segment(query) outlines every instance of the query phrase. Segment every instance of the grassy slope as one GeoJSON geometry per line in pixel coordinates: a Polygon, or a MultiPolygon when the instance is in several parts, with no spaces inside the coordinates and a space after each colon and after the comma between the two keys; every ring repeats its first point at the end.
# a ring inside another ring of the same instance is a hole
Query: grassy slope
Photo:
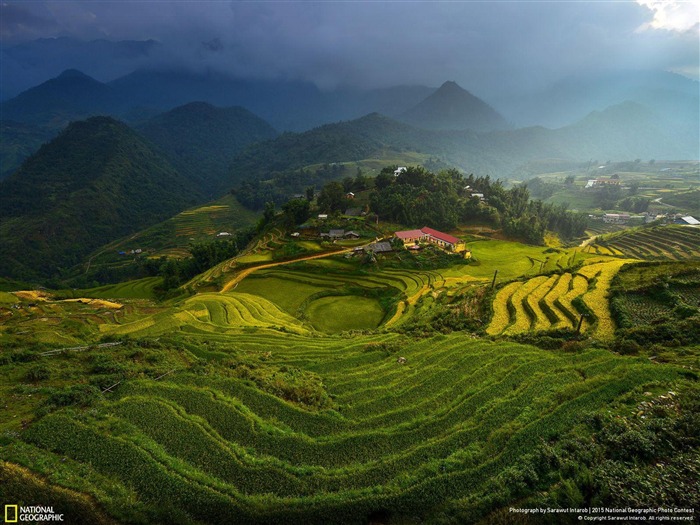
{"type": "MultiPolygon", "coordinates": [[[[391,287],[405,299],[407,316],[413,314],[416,297],[432,297],[472,282],[488,282],[495,267],[500,279],[525,278],[586,259],[581,273],[597,278],[592,307],[600,318],[611,265],[621,266],[620,258],[583,255],[496,241],[470,243],[479,265],[458,265],[446,270],[377,269],[359,273],[355,262],[333,258],[253,272],[230,293],[201,293],[171,304],[154,305],[135,298],[122,300],[121,308],[34,298],[3,294],[0,299],[5,306],[19,301],[21,309],[0,308],[5,319],[0,340],[21,343],[0,366],[0,392],[9,402],[0,452],[14,483],[29,484],[14,464],[47,477],[49,500],[65,488],[90,497],[118,521],[160,523],[218,522],[234,515],[242,522],[364,523],[372,513],[384,510],[399,524],[405,519],[437,522],[442,517],[470,523],[523,494],[518,475],[545,442],[552,447],[575,426],[624,402],[636,407],[647,395],[678,389],[692,376],[686,369],[613,354],[605,349],[585,349],[571,353],[543,350],[506,341],[475,340],[460,333],[417,339],[390,332],[336,336],[314,333],[295,316],[306,303],[311,324],[328,331],[374,326],[385,312],[375,311],[372,293],[391,287]],[[34,419],[38,407],[58,389],[91,383],[102,390],[122,379],[114,393],[97,394],[88,411],[75,405],[46,416],[23,429],[22,421],[34,419]],[[66,347],[106,335],[130,338],[117,347],[38,357],[37,352],[48,349],[27,344],[32,339],[66,347]],[[362,326],[350,326],[357,318],[358,310],[367,314],[362,326]]],[[[557,487],[565,473],[543,467],[539,480],[530,480],[527,491],[557,487]]],[[[92,290],[94,296],[138,295],[150,285],[145,281],[131,287],[92,290]]],[[[544,288],[532,287],[540,301],[529,306],[540,316],[542,303],[557,306],[544,288]]],[[[559,276],[539,278],[553,291],[560,280],[559,276]]],[[[563,282],[582,282],[580,275],[563,282]]]]}
{"type": "Polygon", "coordinates": [[[257,214],[245,208],[230,194],[212,202],[186,210],[166,220],[135,234],[118,240],[100,248],[93,253],[90,264],[92,269],[102,266],[118,266],[130,261],[130,258],[118,255],[120,251],[128,252],[140,248],[146,256],[153,257],[165,256],[172,257],[183,257],[189,255],[188,246],[194,243],[208,242],[217,239],[216,235],[220,232],[233,233],[237,230],[253,226],[257,219],[257,214]]]}

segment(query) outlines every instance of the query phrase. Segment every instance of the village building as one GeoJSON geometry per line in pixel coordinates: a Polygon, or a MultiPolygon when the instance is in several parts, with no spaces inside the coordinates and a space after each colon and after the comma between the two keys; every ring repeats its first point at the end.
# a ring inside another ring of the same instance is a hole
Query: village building
{"type": "Polygon", "coordinates": [[[403,241],[405,245],[411,244],[415,244],[426,239],[427,235],[426,235],[421,229],[402,231],[395,232],[395,236],[403,241]]]}
{"type": "Polygon", "coordinates": [[[628,222],[631,218],[629,214],[614,214],[610,213],[603,216],[603,222],[611,224],[624,224],[628,222]]]}
{"type": "Polygon", "coordinates": [[[397,177],[402,173],[406,172],[407,171],[407,167],[398,167],[394,172],[394,176],[397,177]]]}
{"type": "Polygon", "coordinates": [[[675,224],[688,225],[696,226],[700,225],[700,221],[695,218],[691,216],[682,216],[684,217],[677,218],[674,222],[675,224]]]}
{"type": "Polygon", "coordinates": [[[604,178],[598,178],[596,179],[592,179],[588,180],[586,185],[585,185],[584,189],[593,188],[609,185],[618,186],[620,185],[620,179],[604,178]]]}
{"type": "Polygon", "coordinates": [[[365,252],[384,253],[392,251],[392,247],[390,243],[386,241],[381,241],[383,242],[378,242],[372,243],[363,247],[365,252]]]}
{"type": "Polygon", "coordinates": [[[415,245],[421,242],[426,242],[437,245],[449,251],[458,252],[464,252],[468,251],[465,244],[461,239],[428,227],[423,227],[422,229],[416,230],[411,230],[395,232],[395,236],[403,241],[405,246],[415,245]]]}

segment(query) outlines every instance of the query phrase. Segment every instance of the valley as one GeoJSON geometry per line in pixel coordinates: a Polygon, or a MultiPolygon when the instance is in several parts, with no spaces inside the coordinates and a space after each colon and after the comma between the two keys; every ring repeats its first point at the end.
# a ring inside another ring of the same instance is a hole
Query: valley
{"type": "MultiPolygon", "coordinates": [[[[603,52],[578,25],[585,11],[603,9],[588,29],[636,8],[623,38],[641,40],[663,17],[641,26],[644,3],[530,3],[320,3],[296,18],[299,3],[187,3],[136,3],[103,17],[109,3],[32,3],[3,2],[3,42],[43,31],[38,21],[53,20],[61,35],[2,48],[0,158],[0,500],[5,522],[45,523],[28,509],[45,505],[66,523],[118,525],[292,524],[315,525],[496,525],[575,524],[603,509],[627,509],[629,516],[606,516],[619,523],[666,508],[676,521],[696,522],[700,507],[700,177],[697,81],[676,61],[646,72],[604,63],[616,40],[608,26],[603,52]],[[190,28],[162,39],[111,41],[107,29],[129,13],[129,36],[153,28],[155,36],[187,12],[190,28]],[[536,63],[526,61],[532,28],[559,11],[572,15],[555,26],[568,42],[541,40],[536,63]],[[65,10],[102,21],[91,42],[62,35],[73,27],[54,18],[65,10]],[[362,47],[362,60],[349,67],[342,59],[349,42],[362,47]],[[588,50],[595,68],[578,62],[569,42],[588,50]],[[440,24],[427,15],[405,21],[404,12],[429,8],[440,24]],[[511,34],[491,40],[496,19],[511,34]],[[340,14],[344,24],[322,24],[328,13],[340,14]],[[495,5],[512,15],[486,20],[495,5]],[[203,15],[211,9],[230,26],[203,15]],[[350,22],[368,8],[375,15],[350,22]]],[[[696,27],[674,36],[686,44],[696,27]]]]}
{"type": "MultiPolygon", "coordinates": [[[[503,514],[503,503],[524,497],[530,506],[582,504],[560,484],[562,474],[576,487],[595,472],[597,491],[609,488],[608,468],[630,469],[641,479],[656,479],[658,464],[679,465],[692,453],[693,434],[671,434],[680,449],[653,452],[657,466],[639,467],[615,455],[615,441],[638,432],[654,440],[651,425],[674,427],[697,396],[698,333],[687,326],[698,318],[698,230],[676,226],[653,227],[599,237],[584,248],[547,248],[469,235],[470,260],[427,246],[415,254],[401,247],[374,254],[374,264],[352,250],[368,245],[367,239],[275,261],[277,252],[294,253],[288,246],[316,243],[274,228],[244,253],[185,285],[201,291],[155,302],[156,277],[85,290],[2,293],[0,340],[4,346],[0,389],[6,402],[2,427],[2,470],[8,497],[19,497],[31,488],[72,515],[94,522],[212,523],[233,515],[243,523],[361,523],[378,515],[396,524],[443,515],[463,522],[493,522],[503,514]],[[685,308],[678,318],[655,320],[656,330],[679,330],[675,344],[661,337],[650,347],[634,337],[641,324],[640,298],[659,275],[670,274],[658,264],[675,264],[674,303],[685,308]],[[618,275],[633,274],[637,268],[649,268],[621,296],[618,275]],[[622,239],[644,234],[646,250],[627,251],[622,239]],[[581,441],[589,439],[606,463],[591,462],[581,441]],[[620,319],[620,306],[636,317],[631,332],[620,319]],[[671,256],[664,242],[670,237],[687,247],[671,256]],[[659,252],[675,262],[652,262],[659,252]],[[254,253],[269,252],[270,260],[255,260],[254,253]]],[[[690,502],[696,493],[681,493],[675,483],[689,483],[696,471],[686,462],[666,486],[674,502],[690,502]]],[[[656,500],[656,490],[634,494],[641,505],[656,500]]],[[[623,501],[634,486],[626,486],[609,501],[623,501]]]]}

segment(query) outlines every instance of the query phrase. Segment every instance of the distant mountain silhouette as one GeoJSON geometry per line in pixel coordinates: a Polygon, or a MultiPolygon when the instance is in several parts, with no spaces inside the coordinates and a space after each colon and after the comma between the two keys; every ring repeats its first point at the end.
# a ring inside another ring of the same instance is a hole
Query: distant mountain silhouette
{"type": "Polygon", "coordinates": [[[30,279],[54,276],[80,262],[85,255],[101,245],[167,218],[200,200],[200,195],[194,186],[177,172],[164,157],[156,153],[147,141],[124,124],[108,117],[94,117],[88,120],[73,123],[55,139],[44,145],[13,174],[0,183],[0,236],[3,240],[3,256],[0,260],[0,275],[22,279],[30,279]]]}
{"type": "Polygon", "coordinates": [[[417,105],[401,115],[400,119],[410,124],[424,129],[490,131],[510,128],[505,119],[495,110],[485,102],[462,88],[454,82],[447,81],[440,88],[417,105]]]}
{"type": "Polygon", "coordinates": [[[244,79],[236,78],[212,71],[198,73],[182,70],[139,70],[110,82],[110,86],[129,98],[132,105],[167,110],[194,101],[204,101],[219,107],[242,106],[260,116],[279,130],[301,129],[320,124],[316,116],[323,104],[321,93],[315,85],[306,82],[244,79]]]}
{"type": "Polygon", "coordinates": [[[226,183],[230,163],[236,153],[252,143],[277,137],[277,132],[268,123],[242,107],[219,108],[204,102],[192,102],[157,116],[137,127],[140,132],[163,150],[180,173],[188,177],[207,195],[218,195],[228,190],[231,185],[226,183]]]}
{"type": "Polygon", "coordinates": [[[72,121],[96,115],[117,115],[127,107],[128,101],[120,92],[75,69],[65,71],[60,75],[24,92],[2,104],[2,120],[12,120],[24,123],[46,126],[55,129],[60,129],[72,121]]]}
{"type": "Polygon", "coordinates": [[[142,62],[147,60],[163,45],[153,40],[138,41],[134,40],[111,41],[104,39],[87,41],[70,37],[58,37],[56,38],[44,38],[23,42],[16,45],[3,45],[0,51],[0,59],[2,63],[2,75],[0,75],[0,100],[7,100],[30,88],[58,75],[66,69],[78,69],[97,79],[112,79],[129,73],[142,62]]]}

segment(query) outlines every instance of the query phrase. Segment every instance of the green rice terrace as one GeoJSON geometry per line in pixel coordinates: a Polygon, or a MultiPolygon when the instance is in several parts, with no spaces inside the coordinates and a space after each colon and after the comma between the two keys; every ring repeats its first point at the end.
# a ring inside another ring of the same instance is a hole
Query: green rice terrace
{"type": "Polygon", "coordinates": [[[633,230],[603,236],[582,247],[554,248],[469,236],[470,260],[429,246],[414,254],[398,247],[387,253],[361,251],[368,238],[332,243],[292,238],[281,229],[270,229],[237,256],[199,275],[167,298],[156,299],[159,276],[84,290],[0,292],[0,489],[5,501],[50,501],[76,523],[259,524],[575,523],[576,514],[535,521],[509,508],[617,506],[697,508],[700,504],[699,476],[700,254],[698,229],[667,227],[633,230]]]}

